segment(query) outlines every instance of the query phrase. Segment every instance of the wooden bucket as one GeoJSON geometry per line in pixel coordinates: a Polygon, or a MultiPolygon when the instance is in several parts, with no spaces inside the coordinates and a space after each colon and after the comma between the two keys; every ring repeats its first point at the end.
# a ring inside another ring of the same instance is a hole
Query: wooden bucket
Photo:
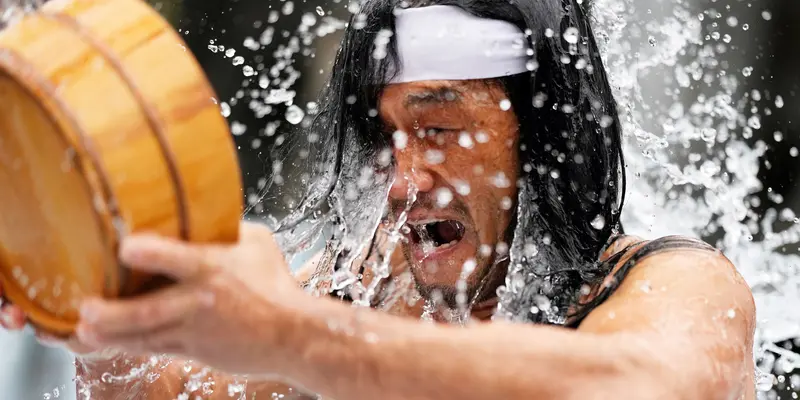
{"type": "Polygon", "coordinates": [[[22,307],[35,327],[60,336],[72,333],[78,320],[78,303],[86,296],[120,297],[142,292],[162,279],[130,271],[119,264],[116,254],[121,235],[131,232],[150,232],[195,242],[232,242],[237,240],[242,206],[241,178],[234,144],[205,75],[179,36],[163,18],[141,0],[55,0],[0,32],[0,282],[7,300],[22,307]]]}

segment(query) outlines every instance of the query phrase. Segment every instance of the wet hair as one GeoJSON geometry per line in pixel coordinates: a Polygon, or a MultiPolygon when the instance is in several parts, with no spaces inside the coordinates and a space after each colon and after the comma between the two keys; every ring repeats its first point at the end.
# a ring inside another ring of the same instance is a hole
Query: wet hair
{"type": "Polygon", "coordinates": [[[439,0],[416,1],[366,0],[350,21],[332,69],[332,75],[321,96],[320,110],[311,128],[320,135],[316,147],[321,153],[308,191],[296,210],[277,226],[283,248],[295,248],[313,241],[298,224],[325,219],[336,227],[327,243],[331,259],[344,269],[365,242],[370,242],[380,221],[375,216],[386,201],[392,166],[380,161],[379,153],[390,148],[377,115],[378,99],[398,59],[394,42],[389,42],[386,58],[373,57],[376,38],[382,30],[393,30],[395,7],[422,7],[430,5],[449,5],[458,7],[476,16],[510,22],[526,33],[532,53],[532,72],[497,79],[503,86],[520,123],[520,167],[517,217],[510,249],[510,260],[505,285],[498,290],[500,315],[514,320],[559,324],[565,323],[569,306],[574,305],[583,286],[594,284],[610,273],[611,266],[597,260],[612,235],[620,229],[619,218],[624,199],[625,179],[620,127],[612,92],[590,24],[588,0],[579,5],[575,0],[439,0]],[[561,33],[577,30],[578,43],[569,43],[561,33]],[[367,173],[375,182],[365,187],[357,182],[367,173]],[[356,207],[347,199],[371,197],[356,207]],[[329,211],[326,218],[311,218],[323,208],[329,211]]]}

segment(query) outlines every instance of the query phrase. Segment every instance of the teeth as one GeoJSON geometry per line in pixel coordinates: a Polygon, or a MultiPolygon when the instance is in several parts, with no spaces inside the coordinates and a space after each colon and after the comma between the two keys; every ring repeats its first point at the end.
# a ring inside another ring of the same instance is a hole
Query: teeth
{"type": "Polygon", "coordinates": [[[443,249],[448,248],[458,243],[457,239],[452,241],[446,244],[439,246],[440,249],[443,249]]]}
{"type": "Polygon", "coordinates": [[[445,219],[431,219],[429,220],[420,220],[412,222],[408,222],[408,225],[416,227],[418,226],[422,226],[434,223],[448,221],[445,219]]]}

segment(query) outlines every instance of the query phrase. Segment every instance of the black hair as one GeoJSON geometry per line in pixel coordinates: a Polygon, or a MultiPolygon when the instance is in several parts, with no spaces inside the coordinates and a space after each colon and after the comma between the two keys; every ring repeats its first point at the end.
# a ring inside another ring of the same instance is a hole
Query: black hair
{"type": "MultiPolygon", "coordinates": [[[[612,92],[590,24],[588,0],[580,4],[574,0],[434,0],[421,1],[365,0],[350,21],[320,102],[321,110],[311,126],[319,135],[318,148],[322,153],[321,162],[317,163],[311,188],[296,211],[279,225],[278,232],[287,233],[303,221],[308,221],[313,211],[327,206],[338,227],[329,243],[341,265],[346,256],[362,249],[358,243],[371,238],[379,221],[374,216],[385,198],[391,168],[377,161],[379,153],[389,147],[376,111],[383,84],[397,68],[397,50],[391,40],[384,58],[373,56],[377,36],[383,31],[394,30],[394,8],[439,5],[456,6],[478,17],[507,21],[525,32],[532,54],[529,73],[499,78],[520,121],[520,172],[517,217],[505,287],[498,290],[501,302],[500,312],[511,319],[545,323],[565,323],[569,306],[574,305],[583,285],[595,284],[609,273],[611,266],[596,261],[612,235],[620,229],[619,218],[624,199],[625,181],[620,125],[612,92]],[[376,184],[357,188],[356,196],[376,196],[372,203],[348,209],[345,192],[353,193],[352,183],[366,169],[372,168],[376,184]]],[[[308,237],[299,240],[295,232],[282,243],[309,243],[308,237]]]]}

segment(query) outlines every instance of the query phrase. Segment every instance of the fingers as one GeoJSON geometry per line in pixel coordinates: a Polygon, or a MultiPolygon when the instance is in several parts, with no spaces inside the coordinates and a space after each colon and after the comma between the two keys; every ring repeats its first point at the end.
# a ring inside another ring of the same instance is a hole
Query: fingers
{"type": "Polygon", "coordinates": [[[16,306],[8,304],[4,304],[0,309],[0,326],[5,329],[14,331],[17,330],[22,330],[25,326],[25,316],[22,310],[16,306]]]}
{"type": "Polygon", "coordinates": [[[213,295],[209,293],[184,284],[178,284],[156,292],[129,299],[109,300],[93,299],[85,301],[81,308],[81,320],[77,330],[78,339],[93,345],[103,346],[111,344],[109,340],[119,336],[126,336],[155,330],[162,327],[182,322],[191,317],[201,310],[209,308],[213,303],[213,295]]]}
{"type": "Polygon", "coordinates": [[[119,256],[122,263],[131,268],[150,273],[166,275],[178,280],[188,279],[196,276],[209,267],[208,250],[204,247],[196,246],[176,240],[148,235],[137,235],[126,237],[121,243],[119,256]]]}

